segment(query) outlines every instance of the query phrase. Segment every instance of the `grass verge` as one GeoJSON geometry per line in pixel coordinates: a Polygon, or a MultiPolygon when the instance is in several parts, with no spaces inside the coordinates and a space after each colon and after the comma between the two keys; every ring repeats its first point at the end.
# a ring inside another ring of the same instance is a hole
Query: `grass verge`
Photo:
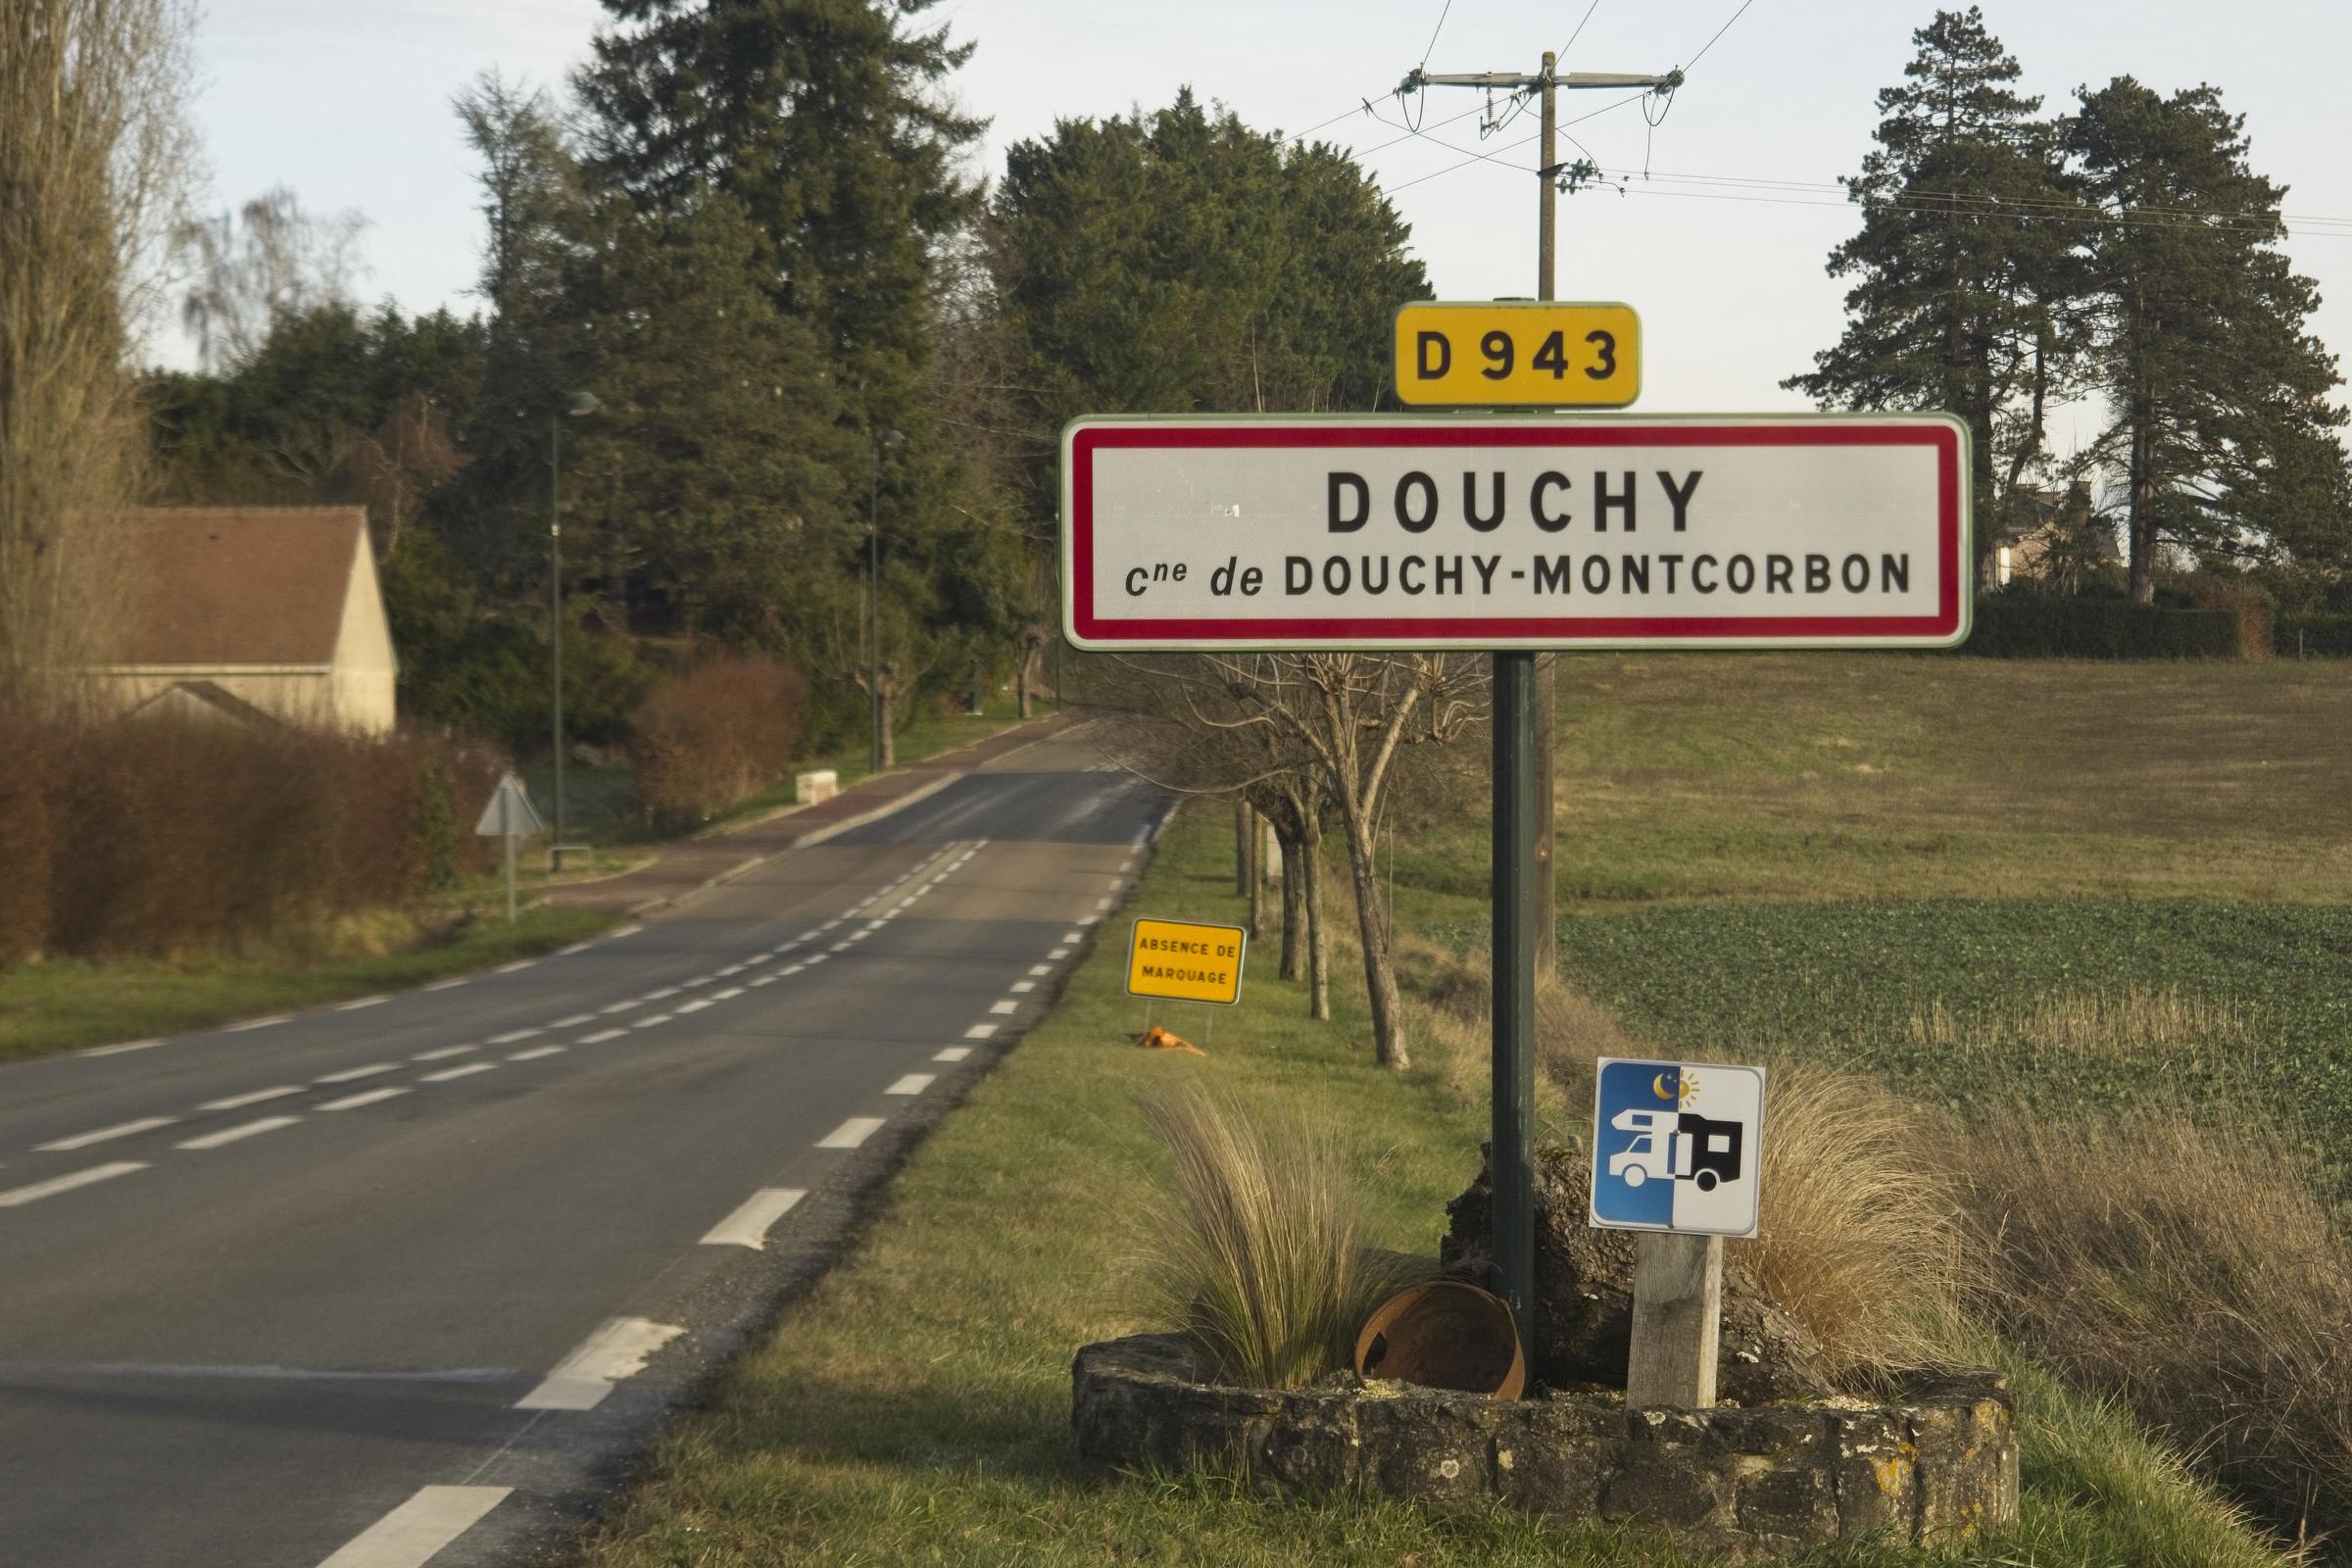
{"type": "Polygon", "coordinates": [[[568,945],[612,923],[610,915],[541,907],[525,910],[512,927],[498,915],[470,918],[432,936],[405,916],[387,915],[344,924],[306,953],[263,948],[247,956],[210,956],[179,960],[57,960],[0,971],[0,1061],[87,1046],[172,1034],[416,984],[568,945]]]}
{"type": "MultiPolygon", "coordinates": [[[[1220,1017],[1204,1057],[1131,1049],[1142,1005],[1120,993],[1120,953],[1099,950],[1073,976],[1062,1004],[914,1152],[881,1197],[858,1247],[723,1377],[706,1407],[667,1435],[579,1553],[598,1568],[714,1568],[758,1564],[1019,1564],[1041,1568],[1106,1563],[1522,1565],[1681,1564],[1691,1560],[1665,1543],[1594,1529],[1561,1530],[1495,1509],[1449,1516],[1362,1496],[1268,1502],[1228,1484],[1194,1478],[1087,1479],[1073,1464],[1068,1439],[1069,1358],[1080,1344],[1131,1330],[1109,1263],[1133,1247],[1134,1218],[1164,1172],[1137,1092],[1189,1084],[1240,1099],[1271,1118],[1311,1118],[1365,1198],[1370,1241],[1434,1252],[1446,1200],[1476,1173],[1486,1115],[1480,1077],[1449,1058],[1436,1028],[1416,1034],[1417,1068],[1396,1078],[1371,1068],[1350,988],[1336,987],[1334,1022],[1310,1023],[1301,988],[1275,981],[1273,943],[1251,953],[1247,1004],[1220,1017]]],[[[2160,1568],[2276,1568],[2226,1508],[2111,1409],[2082,1402],[2037,1374],[2020,1384],[2028,1414],[2025,1522],[1955,1559],[1973,1565],[2137,1564],[2160,1568]]],[[[1210,812],[1192,812],[1169,832],[1138,897],[1143,907],[1176,917],[1233,918],[1228,829],[1210,812]]],[[[1922,1560],[1890,1546],[1859,1544],[1800,1560],[1864,1568],[1922,1560]]],[[[1164,1004],[1156,1021],[1196,1033],[1164,1004]]]]}

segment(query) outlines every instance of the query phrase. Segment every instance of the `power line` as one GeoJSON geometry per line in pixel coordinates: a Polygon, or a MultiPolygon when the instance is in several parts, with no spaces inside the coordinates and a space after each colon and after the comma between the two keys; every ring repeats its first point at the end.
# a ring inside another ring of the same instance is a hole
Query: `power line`
{"type": "MultiPolygon", "coordinates": [[[[1539,171],[1508,163],[1490,154],[1475,153],[1463,162],[1383,189],[1382,194],[1387,197],[1410,187],[1459,171],[1481,161],[1494,162],[1520,172],[1535,173],[1539,171]]],[[[1636,93],[1579,117],[1560,122],[1562,127],[1597,118],[1649,96],[1647,91],[1636,93]]],[[[1425,130],[1412,133],[1449,150],[1459,152],[1466,150],[1428,135],[1425,130]]],[[[1500,152],[1525,146],[1542,138],[1540,132],[1506,145],[1500,152]]],[[[1394,146],[1396,141],[1383,145],[1394,146]]],[[[1410,136],[1396,139],[1408,140],[1410,136]]]]}
{"type": "Polygon", "coordinates": [[[1441,16],[1424,50],[1422,65],[1426,65],[1450,11],[1451,0],[1446,0],[1441,16]]]}
{"type": "Polygon", "coordinates": [[[1698,62],[1745,12],[1753,4],[1755,0],[1742,0],[1741,5],[1692,58],[1689,66],[1682,68],[1687,72],[1695,67],[1698,62]]]}
{"type": "Polygon", "coordinates": [[[1564,60],[1597,8],[1600,0],[1592,0],[1587,10],[1568,39],[1556,53],[1564,60]]]}

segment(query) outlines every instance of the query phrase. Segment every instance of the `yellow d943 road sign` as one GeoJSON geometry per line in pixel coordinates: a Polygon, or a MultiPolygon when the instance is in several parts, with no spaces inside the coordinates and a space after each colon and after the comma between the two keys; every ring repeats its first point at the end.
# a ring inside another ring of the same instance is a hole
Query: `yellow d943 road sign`
{"type": "Polygon", "coordinates": [[[1127,986],[1130,995],[1226,1004],[1238,1004],[1248,935],[1243,927],[1138,918],[1132,928],[1127,986]]]}
{"type": "Polygon", "coordinates": [[[1411,302],[1397,311],[1393,335],[1395,383],[1400,403],[1416,407],[1490,407],[1500,406],[1624,408],[1637,401],[1641,380],[1639,319],[1632,307],[1620,304],[1507,301],[1489,303],[1411,302]]]}

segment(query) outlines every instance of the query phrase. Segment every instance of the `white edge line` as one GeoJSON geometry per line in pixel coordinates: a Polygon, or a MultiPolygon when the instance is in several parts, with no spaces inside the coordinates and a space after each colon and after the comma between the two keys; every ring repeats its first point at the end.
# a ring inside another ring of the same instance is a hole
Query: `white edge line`
{"type": "Polygon", "coordinates": [[[419,1568],[512,1494],[511,1487],[425,1486],[318,1564],[318,1568],[419,1568]]]}
{"type": "Polygon", "coordinates": [[[101,1057],[152,1049],[165,1045],[169,1042],[163,1038],[154,1038],[85,1049],[75,1054],[84,1057],[101,1057]]]}
{"type": "Polygon", "coordinates": [[[614,1318],[602,1325],[514,1407],[518,1409],[590,1410],[612,1392],[613,1385],[641,1370],[654,1353],[685,1331],[682,1327],[659,1324],[643,1318],[614,1318]]]}
{"type": "Polygon", "coordinates": [[[382,1004],[390,1000],[389,995],[379,994],[355,1000],[337,1004],[333,1010],[348,1012],[382,1004]]]}
{"type": "Polygon", "coordinates": [[[463,986],[468,983],[468,977],[456,977],[427,984],[420,989],[425,992],[439,992],[463,986]]]}
{"type": "Polygon", "coordinates": [[[274,1026],[289,1021],[291,1014],[276,1014],[247,1020],[226,1026],[220,1032],[242,1032],[274,1026]]]}
{"type": "Polygon", "coordinates": [[[703,1236],[700,1245],[712,1246],[734,1245],[757,1250],[764,1250],[765,1234],[775,1221],[791,1210],[807,1195],[804,1189],[762,1189],[703,1236]]]}
{"type": "Polygon", "coordinates": [[[876,1131],[885,1125],[885,1117],[854,1117],[847,1120],[833,1132],[813,1146],[820,1149],[855,1149],[859,1147],[876,1131]]]}
{"type": "Polygon", "coordinates": [[[0,1193],[0,1207],[17,1206],[58,1194],[147,1168],[145,1162],[116,1161],[0,1193]]]}

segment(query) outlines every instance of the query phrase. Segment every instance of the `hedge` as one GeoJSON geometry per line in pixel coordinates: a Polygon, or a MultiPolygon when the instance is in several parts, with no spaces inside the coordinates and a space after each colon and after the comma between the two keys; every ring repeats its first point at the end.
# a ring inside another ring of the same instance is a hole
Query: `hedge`
{"type": "Polygon", "coordinates": [[[2275,631],[2277,653],[2286,657],[2352,657],[2352,613],[2300,612],[2279,614],[2275,631]]]}
{"type": "Polygon", "coordinates": [[[2252,628],[2247,611],[2172,609],[2115,600],[2020,595],[1978,601],[1973,631],[1963,651],[1984,657],[2116,660],[2138,659],[2238,659],[2246,656],[2252,628]]]}

